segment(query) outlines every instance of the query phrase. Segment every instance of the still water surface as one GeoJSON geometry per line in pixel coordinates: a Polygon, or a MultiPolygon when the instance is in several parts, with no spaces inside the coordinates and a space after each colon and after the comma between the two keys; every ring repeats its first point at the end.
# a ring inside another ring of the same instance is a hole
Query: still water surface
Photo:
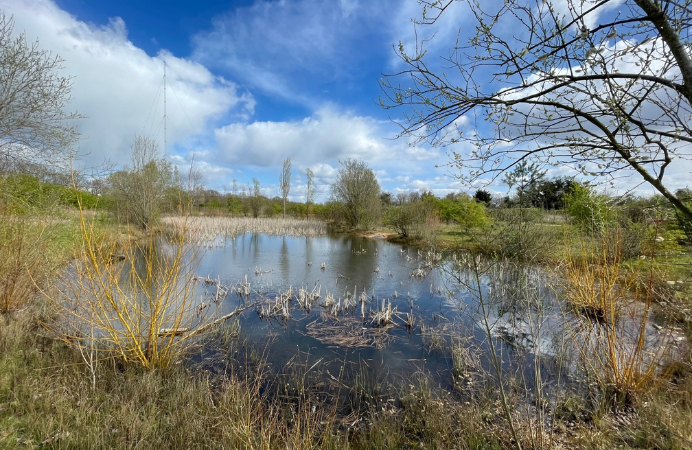
{"type": "MultiPolygon", "coordinates": [[[[453,386],[451,345],[464,338],[463,345],[477,348],[481,354],[487,347],[487,340],[481,327],[472,318],[478,309],[473,295],[458,292],[458,286],[439,270],[429,268],[430,255],[413,248],[390,243],[383,240],[339,235],[311,237],[272,236],[248,233],[225,240],[225,245],[209,249],[202,258],[198,271],[200,276],[218,279],[224,286],[234,286],[246,279],[251,285],[252,294],[246,300],[232,292],[222,304],[220,313],[229,312],[248,302],[259,301],[272,305],[278,295],[292,287],[294,298],[299,288],[319,291],[321,296],[310,311],[300,308],[296,299],[291,304],[291,318],[287,320],[261,318],[256,310],[245,311],[240,319],[242,335],[251,344],[262,348],[267,362],[279,373],[298,354],[315,361],[319,360],[332,373],[338,373],[338,365],[363,364],[372,371],[403,380],[418,372],[430,376],[441,386],[448,388],[453,386]],[[329,318],[322,305],[328,292],[343,303],[348,293],[356,293],[357,300],[365,289],[367,300],[362,310],[359,301],[348,313],[329,318]],[[381,307],[383,300],[391,303],[397,312],[392,325],[383,329],[372,322],[371,313],[381,307]],[[404,324],[406,313],[415,316],[415,326],[410,329],[404,324]],[[420,268],[425,276],[412,276],[420,268]]],[[[519,311],[489,310],[495,331],[500,336],[509,317],[516,318],[519,311]]],[[[517,345],[512,339],[496,339],[500,352],[510,361],[517,345]]],[[[488,294],[489,277],[482,277],[482,293],[488,294]]],[[[516,277],[505,274],[503,282],[516,277]]],[[[537,288],[541,288],[541,280],[535,280],[537,288]]],[[[522,363],[531,367],[531,360],[522,363]]],[[[443,266],[451,263],[441,260],[443,266]]]]}

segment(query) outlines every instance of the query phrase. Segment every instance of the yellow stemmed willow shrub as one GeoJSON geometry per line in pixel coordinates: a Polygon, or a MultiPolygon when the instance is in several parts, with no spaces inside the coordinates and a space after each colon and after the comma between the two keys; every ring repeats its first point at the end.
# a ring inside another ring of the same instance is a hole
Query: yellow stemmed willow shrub
{"type": "Polygon", "coordinates": [[[558,276],[571,314],[566,317],[573,344],[582,366],[590,377],[596,381],[609,402],[616,407],[630,405],[653,386],[657,370],[668,349],[667,335],[661,331],[653,339],[647,335],[647,324],[652,304],[650,292],[639,298],[634,289],[636,273],[622,265],[623,238],[619,231],[606,232],[593,242],[580,242],[581,254],[577,255],[568,250],[566,260],[559,271],[558,276]]]}
{"type": "Polygon", "coordinates": [[[623,269],[621,262],[621,254],[622,240],[618,232],[609,238],[604,238],[593,246],[583,240],[580,244],[581,254],[576,255],[568,248],[567,257],[561,272],[564,290],[569,304],[576,314],[586,317],[597,322],[614,324],[621,312],[621,308],[631,295],[630,290],[634,285],[636,272],[623,269]]]}
{"type": "Polygon", "coordinates": [[[77,249],[73,263],[60,279],[57,295],[52,297],[61,312],[55,326],[61,338],[66,342],[93,356],[94,351],[114,355],[126,363],[131,363],[150,369],[168,367],[189,348],[193,337],[211,321],[201,314],[194,295],[194,270],[199,256],[195,247],[187,241],[187,220],[180,223],[177,230],[164,240],[150,230],[145,238],[117,246],[105,244],[109,241],[95,231],[93,224],[80,212],[81,245],[77,249]]]}

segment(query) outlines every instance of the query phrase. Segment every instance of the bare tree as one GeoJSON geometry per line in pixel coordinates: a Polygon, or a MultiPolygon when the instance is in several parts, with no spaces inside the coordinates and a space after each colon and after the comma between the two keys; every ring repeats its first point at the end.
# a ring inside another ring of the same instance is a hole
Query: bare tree
{"type": "Polygon", "coordinates": [[[69,121],[82,117],[77,112],[67,113],[65,109],[70,97],[72,82],[71,78],[58,74],[63,67],[61,58],[39,48],[38,41],[28,45],[24,32],[13,38],[14,21],[0,10],[0,156],[4,163],[36,162],[65,168],[69,167],[69,148],[77,136],[76,128],[69,121]]]}
{"type": "Polygon", "coordinates": [[[286,201],[289,194],[290,189],[291,169],[291,162],[290,158],[286,158],[283,163],[282,170],[280,178],[280,187],[283,199],[283,216],[285,219],[286,213],[286,201]]]}
{"type": "MultiPolygon", "coordinates": [[[[584,175],[612,181],[617,174],[633,174],[656,189],[690,220],[692,212],[664,182],[671,165],[691,156],[692,132],[692,59],[689,54],[691,13],[689,2],[642,0],[567,0],[557,3],[541,0],[510,0],[498,3],[497,9],[490,11],[487,3],[467,0],[465,7],[476,22],[476,34],[466,44],[459,39],[450,43],[450,52],[438,64],[426,54],[428,42],[417,42],[415,50],[406,49],[400,44],[397,53],[407,68],[380,82],[386,97],[380,103],[386,108],[414,108],[403,123],[403,134],[427,141],[436,146],[451,146],[451,164],[462,181],[472,182],[481,178],[494,178],[524,159],[531,158],[550,164],[570,164],[584,175]]],[[[453,0],[419,1],[424,7],[422,24],[431,25],[453,4],[453,0]]]]}
{"type": "Polygon", "coordinates": [[[313,203],[315,195],[314,175],[311,169],[307,167],[306,172],[306,218],[309,218],[309,208],[311,203],[313,203]]]}
{"type": "Polygon", "coordinates": [[[348,158],[340,161],[341,166],[335,182],[332,186],[332,194],[335,200],[343,204],[348,224],[353,227],[367,224],[378,218],[380,205],[379,198],[380,188],[374,173],[363,161],[348,158]]]}
{"type": "Polygon", "coordinates": [[[149,137],[136,135],[132,145],[132,165],[128,169],[113,173],[109,178],[111,192],[117,212],[123,215],[130,222],[147,230],[157,218],[164,206],[167,196],[172,188],[180,187],[176,180],[171,164],[159,155],[158,143],[149,137]]]}

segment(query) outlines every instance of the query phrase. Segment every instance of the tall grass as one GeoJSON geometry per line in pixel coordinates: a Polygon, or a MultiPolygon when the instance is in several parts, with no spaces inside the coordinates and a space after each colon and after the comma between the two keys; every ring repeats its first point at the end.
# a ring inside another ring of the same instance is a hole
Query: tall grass
{"type": "Polygon", "coordinates": [[[54,273],[61,257],[54,244],[63,228],[56,217],[54,204],[31,204],[19,195],[10,191],[6,191],[7,185],[6,180],[0,176],[0,312],[4,313],[24,308],[37,289],[37,285],[43,286],[54,273]]]}
{"type": "Polygon", "coordinates": [[[6,216],[0,214],[0,312],[6,312],[23,308],[36,289],[32,277],[39,282],[47,278],[51,271],[46,259],[47,243],[45,236],[48,232],[48,223],[29,223],[23,220],[15,220],[6,216]]]}

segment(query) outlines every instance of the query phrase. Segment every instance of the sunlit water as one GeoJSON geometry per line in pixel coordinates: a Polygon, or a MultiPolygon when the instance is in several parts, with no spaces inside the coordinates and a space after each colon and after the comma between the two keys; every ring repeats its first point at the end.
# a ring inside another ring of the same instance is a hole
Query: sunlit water
{"type": "MultiPolygon", "coordinates": [[[[251,344],[261,348],[267,363],[278,373],[299,355],[304,360],[319,361],[333,374],[339,373],[339,366],[364,365],[374,372],[403,380],[417,372],[431,377],[441,386],[449,388],[454,384],[451,345],[462,345],[481,355],[480,362],[484,367],[482,354],[488,349],[484,328],[476,320],[478,316],[477,299],[461,289],[440,267],[450,269],[452,262],[413,248],[389,243],[383,240],[339,235],[309,238],[274,236],[248,233],[227,239],[224,246],[207,250],[198,269],[199,276],[218,279],[223,286],[236,286],[248,279],[252,294],[246,299],[232,291],[221,305],[218,315],[255,301],[272,304],[277,296],[292,287],[294,299],[300,287],[320,292],[320,298],[309,312],[299,306],[295,299],[290,303],[291,319],[261,318],[256,307],[244,312],[240,319],[242,335],[251,344]],[[328,293],[343,303],[348,294],[356,292],[355,308],[336,317],[328,317],[322,305],[328,293]],[[383,300],[396,310],[392,325],[380,328],[371,318],[375,310],[381,309],[383,300]],[[406,313],[416,318],[413,328],[405,326],[406,313]],[[368,298],[364,305],[359,302],[364,290],[368,298]],[[345,343],[341,342],[345,332],[350,339],[345,343]],[[437,262],[437,268],[430,268],[430,262],[437,262]]],[[[507,330],[520,325],[514,319],[522,313],[515,306],[512,311],[489,310],[493,331],[499,351],[505,355],[505,366],[520,345],[523,356],[530,355],[534,344],[526,335],[508,338],[507,330]]],[[[481,293],[488,295],[488,275],[481,278],[481,293]]],[[[540,343],[545,354],[549,354],[550,340],[546,339],[540,343]]],[[[543,290],[541,279],[535,279],[536,284],[543,290]]],[[[199,289],[215,290],[213,284],[199,289]]]]}

